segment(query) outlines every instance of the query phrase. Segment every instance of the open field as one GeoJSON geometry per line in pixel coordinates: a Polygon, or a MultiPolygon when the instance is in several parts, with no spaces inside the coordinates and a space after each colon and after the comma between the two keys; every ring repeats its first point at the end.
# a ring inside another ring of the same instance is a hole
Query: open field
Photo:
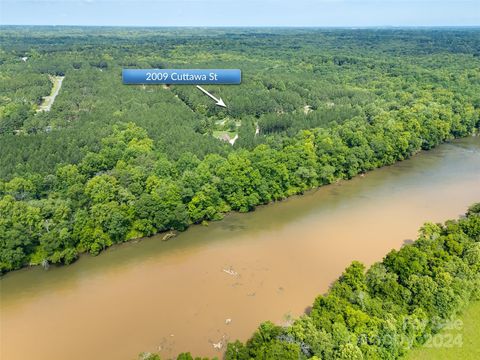
{"type": "Polygon", "coordinates": [[[414,350],[404,359],[408,360],[455,360],[459,359],[466,360],[475,360],[480,359],[480,301],[470,305],[462,315],[458,317],[462,324],[459,329],[446,330],[436,335],[426,346],[414,350]],[[446,335],[451,335],[454,339],[458,337],[462,340],[460,346],[440,346],[445,344],[444,340],[446,335]],[[434,344],[440,344],[437,346],[434,344]]]}

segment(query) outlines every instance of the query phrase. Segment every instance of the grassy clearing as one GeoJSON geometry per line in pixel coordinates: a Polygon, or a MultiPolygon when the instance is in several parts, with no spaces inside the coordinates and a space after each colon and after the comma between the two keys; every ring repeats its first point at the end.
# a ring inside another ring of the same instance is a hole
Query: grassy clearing
{"type": "Polygon", "coordinates": [[[220,131],[215,130],[212,134],[215,138],[222,140],[224,136],[228,136],[229,139],[233,139],[236,135],[236,133],[235,132],[227,131],[220,131]]]}
{"type": "Polygon", "coordinates": [[[426,346],[414,350],[404,359],[409,360],[452,360],[456,359],[469,360],[473,360],[480,359],[480,302],[476,302],[468,307],[468,309],[459,318],[463,324],[459,330],[453,329],[446,330],[436,335],[426,346]],[[462,343],[455,344],[455,339],[460,339],[462,343]],[[450,345],[450,339],[454,340],[450,345]]]}

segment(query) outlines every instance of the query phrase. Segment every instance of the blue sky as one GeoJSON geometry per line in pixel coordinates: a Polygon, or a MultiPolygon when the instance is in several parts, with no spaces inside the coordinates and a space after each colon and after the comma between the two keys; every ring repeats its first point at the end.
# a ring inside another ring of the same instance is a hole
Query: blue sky
{"type": "Polygon", "coordinates": [[[238,1],[228,0],[0,0],[0,24],[81,25],[173,26],[360,26],[480,26],[480,0],[262,0],[242,0],[238,1]]]}

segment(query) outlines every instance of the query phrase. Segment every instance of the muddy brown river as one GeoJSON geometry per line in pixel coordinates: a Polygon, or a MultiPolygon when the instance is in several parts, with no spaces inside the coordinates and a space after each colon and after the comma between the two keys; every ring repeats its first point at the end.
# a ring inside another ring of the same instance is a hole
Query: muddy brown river
{"type": "Polygon", "coordinates": [[[419,227],[426,221],[437,222],[462,215],[470,204],[480,200],[480,137],[456,141],[393,166],[374,171],[362,177],[325,187],[279,203],[261,207],[249,214],[231,214],[221,221],[205,226],[194,226],[166,243],[159,236],[115,247],[96,257],[84,256],[72,266],[46,269],[34,268],[13,272],[0,279],[0,358],[5,360],[100,359],[135,359],[141,351],[159,351],[166,358],[187,350],[197,355],[221,357],[222,351],[213,347],[227,340],[246,339],[263,320],[270,320],[282,324],[304,312],[318,294],[323,293],[353,259],[369,264],[379,260],[388,252],[415,238],[419,227]]]}

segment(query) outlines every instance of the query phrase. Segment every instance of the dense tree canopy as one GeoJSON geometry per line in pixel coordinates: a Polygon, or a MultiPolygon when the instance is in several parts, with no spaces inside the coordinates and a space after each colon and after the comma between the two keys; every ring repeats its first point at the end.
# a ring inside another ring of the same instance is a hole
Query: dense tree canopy
{"type": "Polygon", "coordinates": [[[100,150],[101,139],[109,135],[118,122],[132,122],[145,129],[157,148],[170,160],[177,160],[187,151],[201,158],[211,153],[226,155],[232,147],[208,135],[240,134],[237,147],[251,149],[262,143],[278,146],[285,137],[294,137],[300,130],[337,125],[354,118],[370,121],[376,116],[429,121],[422,134],[423,148],[432,147],[447,131],[459,137],[468,132],[464,118],[476,121],[480,105],[480,37],[477,29],[425,30],[325,30],[215,29],[190,31],[183,29],[141,29],[2,26],[0,30],[0,137],[0,178],[5,180],[34,173],[51,174],[59,164],[78,164],[88,152],[100,150]],[[222,96],[228,104],[227,110],[218,108],[192,86],[122,86],[121,68],[159,67],[242,68],[243,77],[241,86],[209,86],[209,90],[222,96]],[[49,75],[65,75],[63,85],[50,112],[37,112],[41,100],[52,91],[49,75]],[[438,121],[449,121],[451,129],[440,125],[438,121]]]}

